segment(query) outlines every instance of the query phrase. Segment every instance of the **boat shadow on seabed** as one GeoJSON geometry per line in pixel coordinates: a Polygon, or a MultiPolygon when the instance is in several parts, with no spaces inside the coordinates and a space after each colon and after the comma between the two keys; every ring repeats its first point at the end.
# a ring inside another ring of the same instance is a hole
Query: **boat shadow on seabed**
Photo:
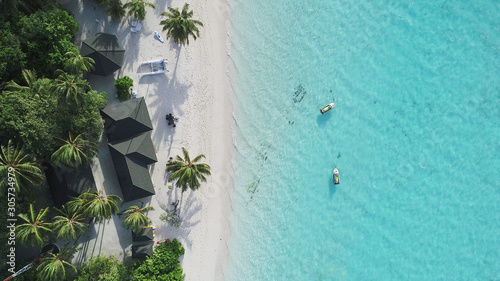
{"type": "Polygon", "coordinates": [[[317,117],[317,122],[318,126],[321,126],[326,124],[331,118],[332,114],[323,114],[325,115],[319,114],[317,117]]]}
{"type": "Polygon", "coordinates": [[[329,198],[332,199],[334,194],[335,194],[338,188],[338,186],[334,184],[331,178],[328,178],[329,187],[328,185],[329,191],[329,198]]]}

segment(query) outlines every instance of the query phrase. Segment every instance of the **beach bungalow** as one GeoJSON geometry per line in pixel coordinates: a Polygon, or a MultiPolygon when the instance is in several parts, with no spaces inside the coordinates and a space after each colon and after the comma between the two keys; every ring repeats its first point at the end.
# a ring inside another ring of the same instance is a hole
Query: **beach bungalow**
{"type": "Polygon", "coordinates": [[[100,111],[105,121],[105,130],[107,137],[109,150],[121,188],[124,202],[130,201],[154,195],[155,193],[148,168],[149,165],[157,162],[156,153],[151,138],[152,125],[144,98],[139,98],[120,103],[110,104],[100,111]]]}

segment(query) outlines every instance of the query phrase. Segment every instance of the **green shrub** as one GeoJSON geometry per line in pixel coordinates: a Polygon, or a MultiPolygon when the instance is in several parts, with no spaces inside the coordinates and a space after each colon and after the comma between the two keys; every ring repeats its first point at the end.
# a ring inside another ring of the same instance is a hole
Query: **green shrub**
{"type": "Polygon", "coordinates": [[[119,78],[115,81],[115,86],[117,90],[117,94],[119,99],[123,101],[128,100],[131,98],[131,93],[130,95],[129,89],[133,84],[133,80],[129,77],[127,76],[123,76],[125,77],[119,78]]]}
{"type": "Polygon", "coordinates": [[[68,12],[58,8],[54,7],[48,10],[39,10],[28,16],[23,16],[16,22],[21,48],[26,55],[25,59],[28,69],[33,69],[37,72],[38,76],[53,78],[57,76],[54,72],[58,69],[62,69],[66,59],[65,54],[68,52],[78,52],[77,48],[72,42],[74,35],[78,29],[78,24],[68,12]]]}
{"type": "Polygon", "coordinates": [[[117,261],[113,255],[107,257],[103,255],[99,255],[90,259],[89,261],[85,262],[82,266],[78,271],[78,276],[73,280],[78,281],[125,281],[131,279],[131,275],[128,268],[121,262],[117,261]]]}
{"type": "Polygon", "coordinates": [[[158,281],[162,280],[177,281],[182,281],[185,276],[178,260],[180,256],[184,254],[185,251],[180,242],[175,239],[172,241],[166,241],[160,244],[157,244],[154,250],[153,255],[146,260],[138,267],[134,270],[133,275],[136,281],[158,281]]]}

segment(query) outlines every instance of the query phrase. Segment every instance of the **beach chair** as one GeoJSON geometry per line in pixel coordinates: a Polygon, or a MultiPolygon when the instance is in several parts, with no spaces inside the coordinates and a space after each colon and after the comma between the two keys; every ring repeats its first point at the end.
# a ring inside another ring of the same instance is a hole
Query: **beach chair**
{"type": "Polygon", "coordinates": [[[132,27],[131,28],[131,32],[135,32],[133,33],[140,31],[142,27],[143,26],[139,23],[136,23],[136,25],[132,27]]]}

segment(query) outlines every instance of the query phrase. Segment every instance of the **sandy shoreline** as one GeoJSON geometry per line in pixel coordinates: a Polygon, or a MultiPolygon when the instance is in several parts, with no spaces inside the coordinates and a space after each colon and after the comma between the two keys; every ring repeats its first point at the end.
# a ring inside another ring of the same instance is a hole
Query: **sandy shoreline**
{"type": "MultiPolygon", "coordinates": [[[[133,205],[152,205],[156,209],[148,214],[157,228],[156,240],[177,238],[184,245],[186,252],[181,261],[187,280],[223,280],[223,268],[227,260],[227,243],[230,233],[229,221],[231,214],[230,194],[233,187],[233,171],[231,166],[234,153],[232,138],[233,119],[232,114],[231,89],[228,76],[229,58],[226,52],[227,40],[228,7],[225,0],[210,1],[206,0],[195,0],[190,2],[190,7],[194,12],[193,18],[200,20],[204,25],[197,40],[190,40],[190,45],[181,47],[166,39],[163,44],[154,38],[153,31],[162,31],[159,22],[164,18],[160,15],[168,6],[181,8],[185,2],[174,0],[168,5],[163,1],[151,1],[157,9],[147,8],[146,19],[141,22],[143,28],[137,33],[131,33],[128,16],[117,23],[110,20],[99,5],[89,0],[70,1],[62,0],[63,6],[72,11],[80,27],[75,42],[79,48],[81,41],[98,32],[115,34],[125,50],[124,66],[111,77],[90,76],[89,81],[94,89],[108,92],[108,103],[120,102],[115,98],[114,79],[127,75],[133,79],[137,96],[145,98],[153,125],[152,140],[157,153],[158,162],[150,166],[151,176],[156,193],[152,198],[124,203],[121,210],[133,205]],[[202,153],[206,155],[204,162],[211,166],[212,176],[195,192],[188,191],[183,194],[175,188],[169,189],[165,169],[168,158],[182,153],[182,147],[186,147],[192,157],[202,153]],[[141,78],[137,72],[140,62],[167,58],[169,73],[141,78]],[[177,199],[181,199],[181,215],[183,222],[181,228],[173,228],[159,220],[159,216],[177,199]],[[179,117],[179,123],[175,129],[167,125],[165,118],[167,112],[179,117]]],[[[126,260],[130,252],[128,230],[120,227],[122,219],[116,216],[104,226],[106,232],[95,229],[96,233],[87,237],[86,248],[94,250],[79,255],[87,257],[101,253],[126,260]]],[[[105,140],[100,145],[101,152],[93,168],[97,187],[103,189],[105,193],[121,195],[105,140]]]]}

